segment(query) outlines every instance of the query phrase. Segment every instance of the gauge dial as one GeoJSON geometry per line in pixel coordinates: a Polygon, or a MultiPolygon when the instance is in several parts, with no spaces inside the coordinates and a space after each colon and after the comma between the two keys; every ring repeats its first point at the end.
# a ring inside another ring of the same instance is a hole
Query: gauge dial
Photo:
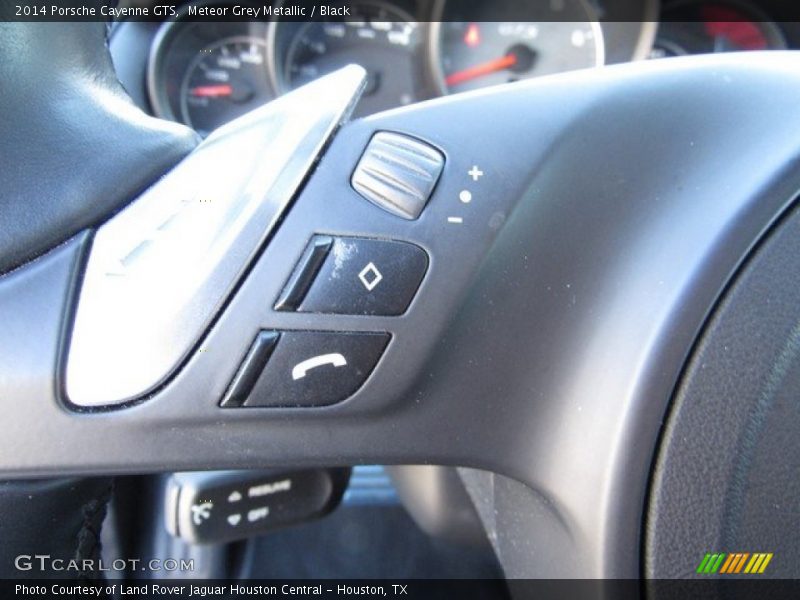
{"type": "Polygon", "coordinates": [[[292,33],[285,50],[278,59],[277,86],[285,92],[351,63],[359,64],[368,72],[366,89],[355,111],[358,116],[412,103],[419,99],[418,90],[422,87],[423,67],[420,50],[423,36],[411,16],[398,8],[376,2],[358,2],[350,5],[351,16],[344,20],[304,23],[292,33]]]}
{"type": "Polygon", "coordinates": [[[266,55],[266,41],[248,37],[234,37],[221,40],[202,49],[190,64],[181,87],[180,102],[183,122],[195,128],[201,135],[205,135],[227,122],[269,101],[272,96],[265,65],[266,55]]]}
{"type": "Polygon", "coordinates": [[[443,92],[458,92],[570,70],[602,65],[604,61],[604,45],[602,31],[598,23],[590,19],[591,15],[581,2],[576,1],[562,3],[562,6],[572,4],[571,11],[553,12],[553,21],[527,22],[512,21],[502,22],[468,22],[455,20],[456,14],[448,14],[448,8],[455,3],[450,2],[446,5],[444,17],[434,33],[434,46],[437,51],[443,92]],[[580,21],[573,18],[579,11],[586,20],[580,21]],[[557,21],[560,15],[565,21],[557,21]]]}

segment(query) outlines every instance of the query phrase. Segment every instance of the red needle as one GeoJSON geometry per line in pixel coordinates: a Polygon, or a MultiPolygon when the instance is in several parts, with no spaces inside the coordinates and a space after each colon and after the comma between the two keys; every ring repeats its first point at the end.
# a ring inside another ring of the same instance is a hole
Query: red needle
{"type": "Polygon", "coordinates": [[[506,69],[516,64],[518,58],[514,53],[495,59],[452,73],[445,78],[445,81],[448,86],[453,86],[470,80],[476,78],[506,69]]]}
{"type": "Polygon", "coordinates": [[[192,96],[199,97],[212,97],[229,96],[233,94],[233,89],[231,85],[224,84],[220,85],[214,85],[200,86],[192,88],[191,91],[192,96]]]}

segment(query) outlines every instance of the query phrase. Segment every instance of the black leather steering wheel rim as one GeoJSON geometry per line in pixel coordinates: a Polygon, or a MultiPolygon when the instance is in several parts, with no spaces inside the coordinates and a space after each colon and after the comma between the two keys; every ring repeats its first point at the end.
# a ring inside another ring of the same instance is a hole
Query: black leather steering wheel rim
{"type": "MultiPolygon", "coordinates": [[[[0,241],[0,272],[6,272],[45,253],[85,229],[97,225],[132,200],[192,150],[199,138],[186,127],[152,118],[133,104],[116,78],[106,44],[106,24],[101,22],[49,23],[25,22],[1,23],[0,48],[6,58],[0,68],[0,75],[7,83],[0,103],[4,116],[2,127],[4,171],[4,193],[0,205],[0,225],[5,233],[0,241]]],[[[1,11],[12,11],[13,6],[7,5],[1,11]]]]}

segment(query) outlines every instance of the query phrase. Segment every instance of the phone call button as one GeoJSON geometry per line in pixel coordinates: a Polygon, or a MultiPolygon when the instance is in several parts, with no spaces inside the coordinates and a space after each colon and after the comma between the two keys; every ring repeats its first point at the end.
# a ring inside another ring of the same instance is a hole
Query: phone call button
{"type": "Polygon", "coordinates": [[[222,403],[224,407],[238,406],[253,407],[315,407],[331,405],[344,400],[354,394],[363,384],[373,370],[389,341],[389,333],[368,333],[297,331],[271,331],[259,333],[255,346],[265,338],[278,339],[266,361],[245,360],[222,403]],[[248,382],[248,389],[243,391],[238,382],[248,382]],[[246,373],[247,368],[255,368],[256,372],[246,373]]]}

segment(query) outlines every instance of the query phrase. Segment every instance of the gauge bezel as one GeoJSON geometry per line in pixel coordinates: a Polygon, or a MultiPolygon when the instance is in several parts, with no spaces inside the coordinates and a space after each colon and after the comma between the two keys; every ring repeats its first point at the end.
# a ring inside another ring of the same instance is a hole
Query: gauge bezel
{"type": "MultiPolygon", "coordinates": [[[[150,45],[146,68],[145,80],[147,97],[154,115],[158,117],[191,126],[172,108],[167,89],[165,72],[166,60],[176,39],[190,27],[201,25],[207,22],[190,20],[188,14],[190,7],[227,6],[231,4],[231,0],[199,0],[186,3],[178,10],[177,15],[163,22],[157,30],[150,45]]],[[[254,35],[242,32],[219,36],[213,43],[238,37],[247,37],[264,44],[267,35],[254,35]]],[[[265,55],[265,78],[275,98],[279,93],[275,88],[269,75],[270,67],[270,57],[265,55]]],[[[195,59],[188,60],[180,74],[179,90],[182,90],[185,77],[191,69],[195,59]]],[[[262,21],[255,22],[262,23],[265,33],[269,23],[262,21]]],[[[182,100],[179,96],[177,106],[181,106],[182,100]]],[[[208,22],[209,25],[217,22],[208,22]]]]}
{"type": "MultiPolygon", "coordinates": [[[[448,0],[436,0],[434,6],[433,19],[430,25],[428,41],[429,50],[428,55],[428,67],[436,83],[439,95],[444,96],[456,93],[464,93],[450,91],[445,81],[446,77],[442,67],[441,26],[445,8],[448,0]]],[[[605,37],[600,22],[596,17],[594,9],[584,0],[573,0],[581,4],[586,13],[587,17],[590,17],[589,23],[593,31],[597,52],[594,68],[600,67],[605,64],[605,37]]]]}
{"type": "MultiPolygon", "coordinates": [[[[643,7],[641,15],[643,19],[637,23],[640,25],[638,39],[635,45],[629,62],[647,60],[650,53],[656,40],[660,22],[661,8],[661,0],[643,0],[641,3],[643,7]]],[[[607,21],[601,20],[600,23],[602,27],[605,23],[613,22],[613,18],[607,21]]]]}
{"type": "Polygon", "coordinates": [[[147,95],[154,113],[158,117],[177,122],[182,122],[172,109],[167,94],[166,86],[158,85],[163,80],[162,73],[165,66],[165,60],[171,44],[184,27],[191,26],[192,22],[187,20],[190,7],[208,6],[224,4],[226,2],[219,0],[199,0],[188,2],[178,9],[177,14],[162,23],[155,35],[151,44],[146,69],[146,77],[147,95]]]}
{"type": "Polygon", "coordinates": [[[168,43],[172,41],[176,33],[176,27],[186,24],[181,17],[186,15],[188,8],[184,7],[177,16],[163,23],[156,32],[150,48],[146,69],[146,78],[147,96],[153,112],[157,117],[173,121],[180,122],[176,115],[172,112],[167,94],[166,86],[160,85],[162,72],[164,67],[164,60],[168,47],[168,43]]]}

